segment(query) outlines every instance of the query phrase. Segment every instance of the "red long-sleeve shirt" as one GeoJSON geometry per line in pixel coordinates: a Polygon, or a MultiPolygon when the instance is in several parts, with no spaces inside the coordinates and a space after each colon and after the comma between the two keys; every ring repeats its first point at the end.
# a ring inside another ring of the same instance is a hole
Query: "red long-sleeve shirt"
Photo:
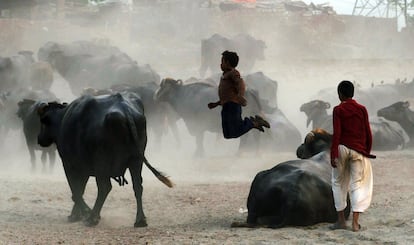
{"type": "Polygon", "coordinates": [[[348,99],[343,101],[333,109],[333,129],[334,127],[331,149],[331,159],[338,158],[338,146],[341,144],[362,154],[368,157],[375,157],[370,154],[372,146],[372,135],[368,117],[368,113],[365,107],[359,104],[353,99],[348,99]]]}
{"type": "Polygon", "coordinates": [[[239,71],[235,69],[231,69],[230,71],[223,72],[223,76],[222,74],[219,85],[218,92],[221,106],[222,105],[228,102],[234,102],[242,105],[246,105],[246,100],[244,96],[245,94],[246,86],[244,81],[241,77],[239,71]]]}

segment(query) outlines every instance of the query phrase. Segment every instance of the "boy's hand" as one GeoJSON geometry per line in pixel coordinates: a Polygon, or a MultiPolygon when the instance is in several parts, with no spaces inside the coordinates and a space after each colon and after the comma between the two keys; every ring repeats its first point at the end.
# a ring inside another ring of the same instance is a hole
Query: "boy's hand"
{"type": "Polygon", "coordinates": [[[217,102],[211,102],[213,103],[209,103],[208,106],[209,109],[212,109],[218,106],[220,104],[217,102]]]}
{"type": "Polygon", "coordinates": [[[240,97],[240,102],[242,106],[246,106],[247,105],[247,101],[244,97],[240,96],[239,99],[240,97]]]}
{"type": "Polygon", "coordinates": [[[336,159],[331,159],[331,165],[334,169],[335,168],[337,167],[337,163],[339,162],[338,158],[334,158],[336,159]]]}

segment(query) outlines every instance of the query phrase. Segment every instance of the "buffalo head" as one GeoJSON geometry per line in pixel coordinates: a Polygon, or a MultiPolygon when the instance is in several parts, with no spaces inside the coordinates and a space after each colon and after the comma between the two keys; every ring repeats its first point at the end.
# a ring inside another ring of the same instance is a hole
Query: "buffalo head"
{"type": "Polygon", "coordinates": [[[60,125],[64,114],[64,110],[63,109],[67,107],[67,103],[62,104],[55,102],[51,102],[49,103],[43,103],[38,107],[37,112],[40,118],[41,126],[40,132],[38,136],[38,144],[43,147],[47,147],[54,143],[59,130],[60,125]]]}
{"type": "Polygon", "coordinates": [[[296,153],[298,158],[305,159],[307,159],[321,152],[330,148],[332,140],[332,135],[323,129],[317,128],[306,135],[304,142],[304,143],[299,146],[296,153]]]}
{"type": "Polygon", "coordinates": [[[178,86],[182,86],[183,83],[182,80],[175,80],[171,78],[166,78],[162,80],[160,86],[157,90],[154,95],[154,100],[163,101],[168,101],[168,99],[171,94],[178,86]]]}

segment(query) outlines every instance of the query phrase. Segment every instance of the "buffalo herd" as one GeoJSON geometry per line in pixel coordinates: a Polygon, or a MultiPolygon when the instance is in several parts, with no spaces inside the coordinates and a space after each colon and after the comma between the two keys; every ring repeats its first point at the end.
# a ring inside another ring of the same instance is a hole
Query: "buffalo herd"
{"type": "MultiPolygon", "coordinates": [[[[246,92],[247,106],[243,108],[243,115],[260,115],[267,119],[272,128],[264,133],[253,131],[240,138],[237,155],[248,152],[258,156],[261,151],[297,153],[294,159],[276,164],[273,168],[259,172],[252,181],[247,201],[248,214],[246,222],[234,222],[231,227],[261,227],[278,228],[288,226],[305,226],[323,222],[335,222],[337,215],[334,206],[330,180],[331,169],[329,155],[332,127],[331,105],[339,102],[336,90],[332,88],[321,90],[298,109],[307,116],[305,125],[312,128],[302,143],[301,133],[280,108],[277,100],[278,82],[268,77],[262,72],[251,73],[256,60],[264,59],[265,42],[243,34],[230,38],[216,34],[201,41],[201,57],[200,78],[181,79],[169,77],[163,78],[148,64],[140,64],[117,47],[86,41],[77,41],[69,43],[49,42],[40,47],[35,58],[32,51],[20,51],[14,56],[0,57],[0,135],[2,140],[10,130],[21,129],[25,138],[33,172],[37,168],[35,152],[40,150],[44,172],[52,172],[57,152],[61,159],[74,204],[68,219],[72,222],[83,220],[87,226],[94,226],[98,224],[102,207],[112,187],[111,180],[123,185],[128,183],[125,174],[129,169],[137,206],[135,227],[147,226],[142,204],[142,169],[144,165],[161,181],[170,188],[174,185],[168,177],[151,166],[145,155],[148,138],[153,138],[155,144],[159,146],[167,132],[171,131],[177,146],[181,146],[180,121],[184,124],[187,131],[194,141],[195,151],[191,153],[194,157],[203,158],[209,157],[203,141],[207,132],[220,136],[222,132],[219,110],[209,110],[207,104],[218,99],[219,64],[221,52],[227,49],[239,51],[242,61],[239,66],[247,85],[246,92]],[[61,102],[51,91],[55,74],[60,74],[76,98],[70,103],[61,102]],[[98,190],[95,205],[91,209],[83,199],[86,185],[90,176],[95,176],[98,190]],[[212,76],[204,78],[210,68],[212,76]]],[[[383,84],[366,89],[356,88],[356,99],[367,107],[373,136],[373,150],[382,151],[406,149],[414,147],[414,115],[407,100],[414,94],[414,81],[406,83],[383,84]]]]}

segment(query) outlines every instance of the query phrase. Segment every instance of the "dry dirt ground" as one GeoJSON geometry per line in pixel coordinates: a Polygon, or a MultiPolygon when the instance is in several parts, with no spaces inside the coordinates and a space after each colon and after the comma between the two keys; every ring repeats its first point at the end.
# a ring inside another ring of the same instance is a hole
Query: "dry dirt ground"
{"type": "MultiPolygon", "coordinates": [[[[262,154],[258,156],[245,156],[237,158],[227,155],[196,160],[184,160],[177,154],[165,159],[149,157],[155,166],[169,174],[176,185],[173,189],[169,189],[156,179],[147,169],[143,169],[144,183],[143,204],[148,223],[147,228],[134,228],[135,210],[135,201],[131,184],[121,188],[113,181],[113,188],[102,210],[100,223],[94,228],[85,227],[82,222],[70,223],[66,220],[72,206],[69,189],[59,160],[52,174],[47,174],[38,169],[33,173],[23,170],[27,168],[26,154],[16,157],[6,163],[1,161],[2,170],[0,176],[0,244],[414,244],[414,180],[414,151],[403,150],[390,152],[375,152],[378,158],[372,161],[374,176],[374,193],[371,207],[361,217],[362,231],[357,233],[347,230],[329,231],[327,222],[307,227],[290,227],[279,229],[230,228],[232,221],[244,221],[246,217],[246,201],[252,179],[257,172],[269,168],[282,161],[294,158],[291,153],[275,154],[262,154]]],[[[95,181],[91,177],[84,197],[91,207],[96,196],[95,181]]]]}
{"type": "MultiPolygon", "coordinates": [[[[20,134],[16,134],[4,139],[6,143],[0,146],[0,244],[248,244],[414,244],[414,151],[373,152],[379,157],[372,162],[374,174],[374,193],[371,207],[361,217],[362,231],[357,233],[347,230],[330,231],[327,223],[304,227],[289,227],[275,230],[269,229],[230,228],[232,221],[244,221],[246,217],[246,202],[251,182],[258,171],[270,168],[283,161],[297,158],[294,153],[263,153],[257,156],[234,157],[235,144],[212,141],[208,146],[207,158],[201,159],[191,159],[191,153],[194,149],[193,139],[184,142],[179,150],[173,141],[163,143],[160,155],[151,145],[146,156],[154,166],[170,175],[176,186],[172,189],[167,188],[144,167],[143,172],[144,181],[143,204],[148,223],[147,228],[133,228],[136,206],[131,183],[121,188],[115,182],[102,210],[100,223],[94,228],[85,227],[81,222],[69,223],[67,218],[72,207],[71,195],[59,159],[52,174],[42,173],[41,168],[30,173],[29,158],[20,134]]],[[[370,63],[354,61],[346,64],[329,61],[319,64],[311,62],[286,62],[276,55],[278,49],[283,49],[273,38],[279,31],[260,27],[252,30],[257,38],[265,40],[268,46],[266,60],[257,62],[254,71],[262,71],[268,76],[278,81],[278,104],[280,108],[304,136],[308,131],[305,115],[298,108],[320,89],[335,86],[342,79],[356,81],[366,88],[383,80],[387,83],[393,83],[396,78],[412,78],[412,63],[407,61],[397,62],[370,63]]],[[[113,44],[129,54],[141,64],[150,64],[161,76],[185,79],[198,74],[200,59],[200,39],[193,37],[189,42],[179,33],[174,36],[168,32],[157,34],[149,30],[133,44],[125,43],[126,38],[108,33],[94,30],[74,31],[71,26],[51,23],[26,23],[23,27],[32,31],[23,32],[14,25],[9,28],[23,36],[17,41],[0,42],[0,48],[8,48],[10,55],[21,49],[29,49],[35,52],[47,41],[62,41],[87,40],[97,37],[110,38],[113,44]]],[[[70,102],[73,98],[66,83],[55,81],[52,89],[61,100],[70,102]]],[[[95,180],[91,177],[84,198],[91,207],[96,197],[95,180]]],[[[237,29],[218,31],[211,26],[197,25],[201,32],[208,27],[213,29],[199,35],[204,38],[215,32],[229,34],[241,32],[237,29]]],[[[227,25],[219,24],[219,28],[226,29],[227,25]]],[[[274,23],[269,22],[270,29],[274,23]]]]}

